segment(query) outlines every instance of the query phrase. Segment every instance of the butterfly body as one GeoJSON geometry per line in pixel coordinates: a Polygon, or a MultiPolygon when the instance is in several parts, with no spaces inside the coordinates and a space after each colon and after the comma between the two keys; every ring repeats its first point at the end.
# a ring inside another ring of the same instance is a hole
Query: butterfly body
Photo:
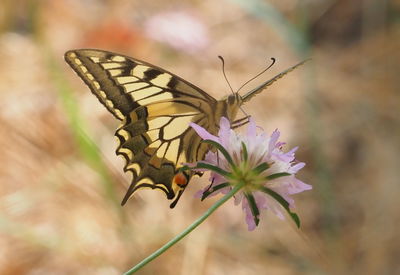
{"type": "Polygon", "coordinates": [[[142,61],[104,51],[103,50],[72,50],[65,54],[66,61],[85,82],[103,105],[118,119],[122,122],[115,135],[119,144],[115,153],[124,157],[126,162],[124,170],[132,173],[133,181],[122,203],[124,205],[134,191],[142,187],[148,187],[164,191],[169,199],[174,199],[172,206],[174,206],[194,173],[188,171],[177,172],[186,163],[192,163],[202,159],[208,149],[208,145],[201,143],[201,138],[189,127],[189,123],[193,122],[207,129],[213,134],[217,134],[219,119],[224,116],[233,121],[240,105],[235,101],[241,98],[233,95],[218,101],[200,89],[167,71],[142,61]]]}
{"type": "MultiPolygon", "coordinates": [[[[132,173],[132,182],[122,202],[123,205],[138,188],[147,187],[164,191],[168,199],[173,200],[171,208],[175,206],[194,173],[190,171],[180,171],[180,167],[187,163],[193,163],[203,159],[209,146],[201,142],[201,139],[189,125],[191,121],[208,130],[212,134],[217,135],[220,119],[223,115],[233,122],[241,104],[282,76],[271,79],[241,98],[237,92],[218,101],[196,86],[165,70],[140,60],[126,56],[101,50],[87,49],[66,51],[65,60],[89,87],[92,92],[99,100],[121,123],[115,134],[118,142],[116,153],[124,157],[125,161],[124,171],[132,173]]],[[[286,71],[282,75],[300,65],[300,63],[286,71]]]]}

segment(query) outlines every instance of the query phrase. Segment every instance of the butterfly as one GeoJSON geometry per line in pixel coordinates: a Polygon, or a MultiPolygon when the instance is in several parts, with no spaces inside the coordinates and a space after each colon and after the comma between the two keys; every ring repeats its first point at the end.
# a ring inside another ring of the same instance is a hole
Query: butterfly
{"type": "Polygon", "coordinates": [[[246,123],[247,117],[237,120],[235,118],[241,105],[283,76],[304,63],[305,61],[291,67],[242,96],[237,92],[218,100],[211,96],[201,89],[181,78],[163,69],[140,60],[119,54],[101,50],[91,49],[68,50],[65,54],[65,60],[86,84],[92,92],[114,117],[121,121],[121,125],[117,129],[115,135],[119,144],[115,153],[122,156],[125,160],[124,172],[132,172],[132,181],[121,203],[123,206],[136,190],[145,187],[164,191],[168,199],[173,201],[169,207],[174,208],[195,172],[179,169],[186,163],[193,163],[203,159],[209,148],[189,125],[191,121],[208,130],[212,134],[216,135],[219,129],[219,121],[222,116],[228,118],[234,127],[246,123]]]}

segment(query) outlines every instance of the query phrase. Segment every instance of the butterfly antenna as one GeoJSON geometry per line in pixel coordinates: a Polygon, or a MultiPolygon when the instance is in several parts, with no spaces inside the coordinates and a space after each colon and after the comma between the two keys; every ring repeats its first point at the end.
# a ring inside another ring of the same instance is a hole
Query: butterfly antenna
{"type": "Polygon", "coordinates": [[[232,93],[233,95],[234,93],[234,92],[230,84],[230,83],[227,78],[225,71],[225,62],[222,56],[218,56],[219,60],[220,59],[222,63],[222,69],[224,77],[226,81],[229,86],[232,93]]]}
{"type": "Polygon", "coordinates": [[[242,85],[237,91],[237,93],[246,85],[250,82],[255,79],[261,75],[265,72],[275,64],[276,59],[272,57],[272,59],[271,57],[272,63],[265,69],[249,80],[242,85]]]}

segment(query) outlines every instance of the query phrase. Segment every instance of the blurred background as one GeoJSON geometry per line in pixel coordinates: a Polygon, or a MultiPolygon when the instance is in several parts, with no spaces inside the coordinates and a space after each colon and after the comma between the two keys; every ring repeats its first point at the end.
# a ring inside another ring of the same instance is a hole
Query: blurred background
{"type": "Polygon", "coordinates": [[[229,93],[217,55],[225,56],[228,78],[235,89],[267,66],[273,56],[278,61],[271,69],[244,89],[248,90],[309,56],[313,60],[274,84],[243,107],[267,132],[280,128],[288,149],[300,145],[296,158],[308,164],[297,176],[314,189],[295,196],[297,209],[303,223],[299,231],[290,219],[282,221],[270,213],[263,213],[260,225],[254,232],[248,232],[241,209],[228,202],[187,238],[141,270],[138,274],[240,274],[400,274],[399,202],[400,186],[400,79],[400,2],[396,0],[256,0],[192,1],[64,0],[56,1],[0,0],[0,274],[121,274],[168,241],[204,212],[217,198],[201,202],[192,195],[207,184],[207,177],[193,180],[175,209],[171,210],[163,193],[150,190],[139,191],[123,208],[120,204],[131,178],[122,172],[123,161],[115,155],[116,143],[113,135],[118,124],[62,59],[64,51],[77,48],[97,48],[121,53],[144,60],[173,72],[205,90],[217,99],[229,93]]]}

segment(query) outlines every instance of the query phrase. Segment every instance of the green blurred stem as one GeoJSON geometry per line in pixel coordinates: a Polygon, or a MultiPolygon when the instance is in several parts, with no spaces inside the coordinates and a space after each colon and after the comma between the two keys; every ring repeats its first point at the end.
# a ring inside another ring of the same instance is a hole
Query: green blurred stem
{"type": "Polygon", "coordinates": [[[204,221],[216,210],[223,204],[232,197],[244,186],[244,182],[241,182],[235,186],[232,190],[219,200],[213,205],[200,217],[182,232],[175,237],[167,243],[162,247],[150,255],[124,274],[125,275],[133,274],[147,264],[159,256],[175,244],[182,239],[192,231],[204,221]]]}
{"type": "Polygon", "coordinates": [[[123,211],[121,211],[120,203],[113,185],[113,181],[106,164],[104,162],[99,149],[90,137],[86,130],[89,128],[80,113],[79,105],[77,100],[74,96],[73,88],[69,84],[59,64],[58,59],[56,59],[52,53],[44,43],[43,48],[46,55],[48,69],[52,76],[55,86],[58,91],[60,99],[70,125],[72,135],[83,158],[100,176],[100,179],[103,186],[105,195],[116,208],[120,215],[123,215],[123,211]]]}

